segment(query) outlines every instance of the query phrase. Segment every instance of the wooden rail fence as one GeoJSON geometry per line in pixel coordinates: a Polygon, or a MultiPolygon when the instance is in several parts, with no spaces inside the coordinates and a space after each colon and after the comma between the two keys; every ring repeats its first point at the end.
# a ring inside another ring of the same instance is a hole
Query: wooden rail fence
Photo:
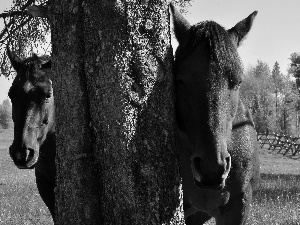
{"type": "Polygon", "coordinates": [[[290,154],[293,156],[297,155],[295,154],[300,154],[300,137],[297,137],[280,133],[281,134],[275,133],[264,134],[262,133],[258,133],[257,138],[262,148],[266,148],[273,151],[277,151],[277,153],[281,153],[284,155],[290,154]]]}

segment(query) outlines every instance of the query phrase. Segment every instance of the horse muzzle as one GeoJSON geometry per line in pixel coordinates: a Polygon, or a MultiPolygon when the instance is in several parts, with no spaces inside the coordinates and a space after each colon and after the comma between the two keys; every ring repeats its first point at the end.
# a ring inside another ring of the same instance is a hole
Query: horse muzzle
{"type": "Polygon", "coordinates": [[[9,148],[9,153],[15,165],[20,169],[33,169],[38,159],[38,152],[36,151],[32,148],[28,148],[24,146],[22,147],[16,148],[16,146],[12,145],[9,148]]]}
{"type": "Polygon", "coordinates": [[[218,163],[212,162],[208,160],[202,160],[200,156],[194,155],[192,158],[191,162],[191,166],[194,179],[194,182],[196,186],[202,189],[213,190],[221,190],[225,187],[226,183],[226,180],[229,174],[231,166],[231,158],[229,154],[225,159],[218,163]]]}

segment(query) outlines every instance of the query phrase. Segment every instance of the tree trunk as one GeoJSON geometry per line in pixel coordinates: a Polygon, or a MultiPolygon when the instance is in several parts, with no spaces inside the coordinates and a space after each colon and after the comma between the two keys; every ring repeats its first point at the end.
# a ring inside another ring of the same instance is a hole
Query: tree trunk
{"type": "Polygon", "coordinates": [[[94,157],[89,157],[93,155],[92,138],[93,132],[90,127],[90,114],[88,101],[89,101],[86,83],[86,75],[84,69],[84,56],[85,52],[83,30],[84,23],[83,18],[82,0],[76,0],[74,1],[54,1],[51,8],[53,17],[51,18],[52,28],[52,48],[54,79],[54,91],[56,107],[57,158],[56,156],[57,175],[56,179],[57,183],[56,194],[56,224],[97,224],[100,219],[101,214],[95,210],[100,208],[99,185],[100,182],[94,157]]]}
{"type": "Polygon", "coordinates": [[[150,1],[104,1],[85,1],[81,0],[67,1],[54,0],[51,9],[51,13],[54,83],[57,124],[57,157],[56,224],[110,224],[114,225],[157,224],[168,223],[178,203],[178,186],[180,181],[175,140],[174,99],[172,68],[173,61],[170,40],[168,6],[164,0],[150,1]]]}

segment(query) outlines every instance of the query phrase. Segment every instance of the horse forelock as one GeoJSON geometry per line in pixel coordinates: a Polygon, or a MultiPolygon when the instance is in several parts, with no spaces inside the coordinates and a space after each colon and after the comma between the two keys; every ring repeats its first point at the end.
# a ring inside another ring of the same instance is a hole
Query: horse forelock
{"type": "Polygon", "coordinates": [[[22,86],[27,81],[29,81],[32,85],[33,86],[41,86],[44,91],[45,92],[50,93],[51,91],[49,87],[51,86],[51,82],[48,77],[46,73],[42,73],[38,70],[43,70],[42,65],[49,60],[49,56],[43,56],[39,57],[35,54],[34,54],[30,57],[29,57],[22,61],[22,66],[18,72],[17,70],[17,74],[11,86],[9,91],[9,95],[14,93],[12,93],[16,88],[21,85],[22,86]]]}
{"type": "Polygon", "coordinates": [[[211,72],[217,76],[221,74],[228,76],[229,81],[233,86],[237,84],[242,80],[243,68],[241,60],[233,43],[227,31],[221,26],[215,22],[211,21],[204,21],[192,26],[189,32],[185,46],[179,46],[176,52],[175,62],[175,66],[180,64],[181,61],[185,59],[185,57],[192,53],[195,48],[200,44],[204,42],[209,43],[209,50],[206,56],[203,55],[198,57],[210,57],[210,66],[211,72]]]}
{"type": "Polygon", "coordinates": [[[24,66],[25,66],[24,70],[25,79],[29,79],[32,83],[33,82],[36,80],[38,74],[36,72],[40,67],[42,63],[41,61],[36,54],[33,54],[33,56],[28,58],[25,60],[24,61],[24,66]]]}

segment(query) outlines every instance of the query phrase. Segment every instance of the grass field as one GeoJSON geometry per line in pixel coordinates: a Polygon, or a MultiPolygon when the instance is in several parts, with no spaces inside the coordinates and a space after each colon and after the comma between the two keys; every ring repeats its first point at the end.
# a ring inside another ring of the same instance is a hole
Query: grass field
{"type": "MultiPolygon", "coordinates": [[[[300,156],[291,158],[280,155],[264,149],[260,151],[261,171],[261,182],[258,189],[254,193],[254,200],[252,204],[251,214],[247,225],[300,225],[300,156]]],[[[48,210],[41,199],[37,191],[35,183],[34,170],[20,170],[15,167],[8,154],[8,148],[12,141],[13,135],[13,130],[0,130],[0,151],[1,155],[0,160],[1,169],[0,170],[0,225],[52,225],[53,223],[48,210]]],[[[215,221],[211,220],[205,225],[213,225],[215,221]]]]}
{"type": "MultiPolygon", "coordinates": [[[[261,181],[258,189],[254,191],[254,197],[249,218],[247,224],[248,225],[300,225],[300,156],[290,157],[286,157],[266,149],[262,149],[260,152],[261,172],[261,181]]],[[[204,225],[215,225],[214,220],[211,220],[204,225]]]]}
{"type": "Polygon", "coordinates": [[[251,224],[290,225],[300,225],[300,160],[298,156],[292,158],[283,156],[264,149],[260,151],[261,171],[261,182],[259,188],[254,193],[254,199],[252,206],[251,215],[247,224],[251,224]]]}
{"type": "Polygon", "coordinates": [[[14,165],[8,154],[8,148],[12,142],[13,138],[13,130],[0,130],[0,155],[1,153],[0,162],[0,225],[49,225],[53,224],[50,214],[39,195],[36,186],[35,181],[34,170],[20,170],[14,165]]]}

